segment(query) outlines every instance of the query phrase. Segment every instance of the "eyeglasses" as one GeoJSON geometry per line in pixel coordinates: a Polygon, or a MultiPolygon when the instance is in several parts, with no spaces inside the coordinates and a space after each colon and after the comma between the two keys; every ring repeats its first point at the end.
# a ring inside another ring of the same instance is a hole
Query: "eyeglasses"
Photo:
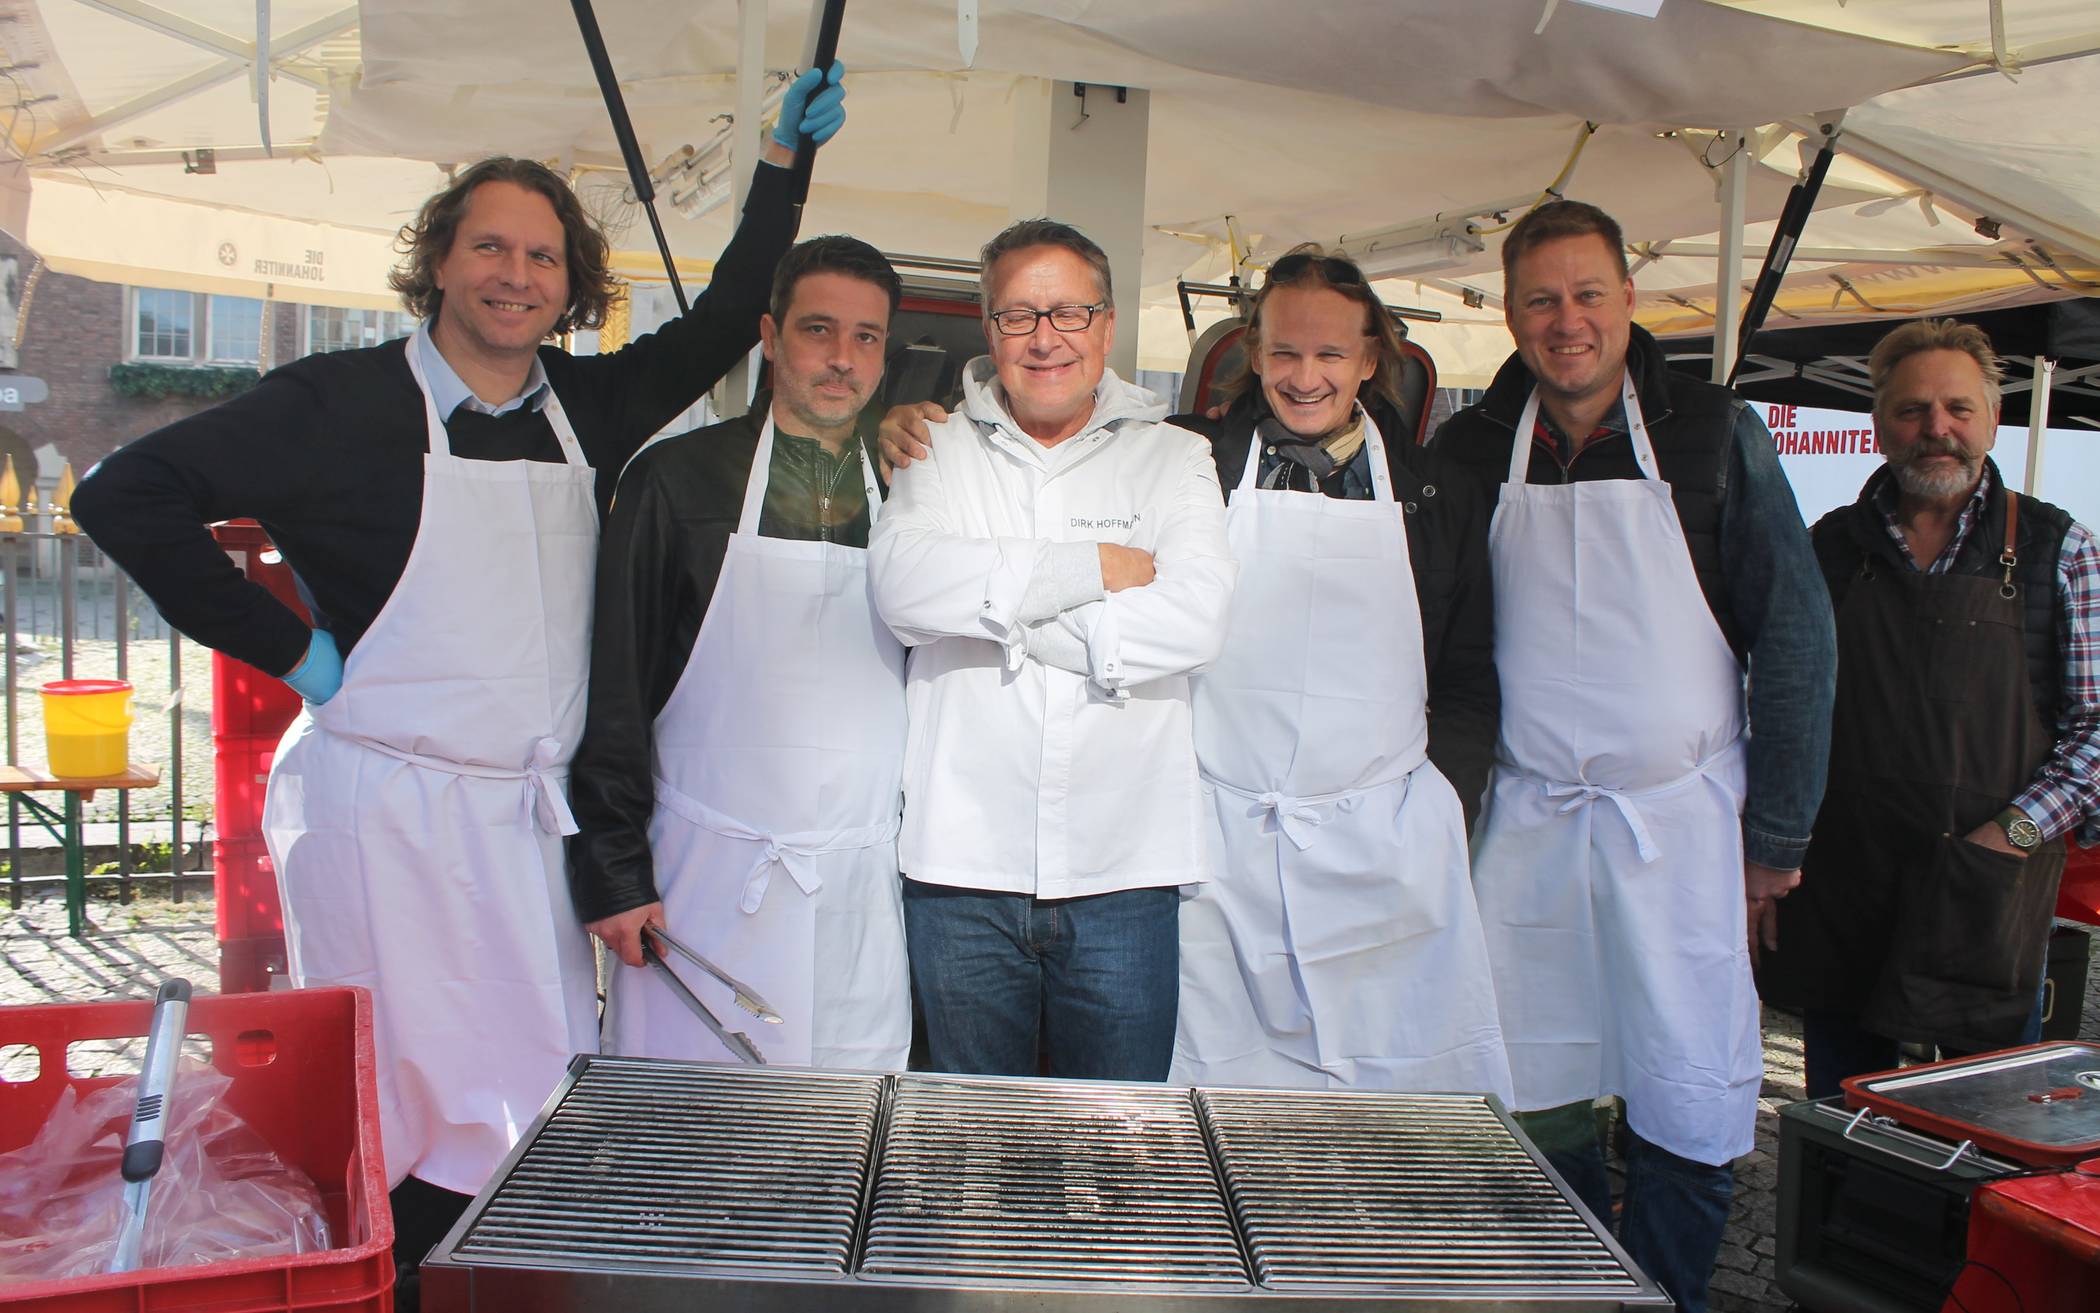
{"type": "Polygon", "coordinates": [[[1047,318],[1056,331],[1068,333],[1079,332],[1089,328],[1096,314],[1107,308],[1105,303],[1089,305],[1061,305],[1044,310],[1026,309],[1010,309],[991,313],[988,317],[1002,336],[1019,336],[1032,334],[1041,320],[1047,318]]]}
{"type": "Polygon", "coordinates": [[[1288,254],[1275,261],[1270,267],[1267,282],[1282,283],[1299,277],[1316,263],[1326,281],[1331,284],[1345,286],[1364,286],[1366,281],[1360,269],[1351,261],[1335,256],[1316,256],[1303,252],[1288,254]]]}

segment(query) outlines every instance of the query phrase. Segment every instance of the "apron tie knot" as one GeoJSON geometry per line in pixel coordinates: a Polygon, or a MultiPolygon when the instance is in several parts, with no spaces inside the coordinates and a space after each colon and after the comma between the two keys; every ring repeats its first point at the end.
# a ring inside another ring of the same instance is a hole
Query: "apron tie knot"
{"type": "Polygon", "coordinates": [[[1312,802],[1276,791],[1268,791],[1254,797],[1257,806],[1271,815],[1277,828],[1301,851],[1309,849],[1316,840],[1315,830],[1330,818],[1324,809],[1329,804],[1312,802]]]}
{"type": "Polygon", "coordinates": [[[812,895],[822,888],[822,881],[812,868],[810,851],[800,846],[787,843],[768,834],[765,846],[747,878],[739,900],[740,910],[748,915],[758,911],[770,882],[772,868],[777,865],[786,870],[804,895],[812,895]]]}
{"type": "Polygon", "coordinates": [[[1654,863],[1659,852],[1641,814],[1631,799],[1622,792],[1604,786],[1587,783],[1548,783],[1546,787],[1547,797],[1568,799],[1558,809],[1558,814],[1567,814],[1600,798],[1607,799],[1614,803],[1634,836],[1640,858],[1644,864],[1654,863]]]}
{"type": "Polygon", "coordinates": [[[526,784],[524,814],[528,823],[535,823],[545,832],[560,836],[575,835],[580,829],[567,800],[561,782],[567,772],[567,765],[563,758],[561,741],[551,736],[538,739],[524,773],[526,784]]]}

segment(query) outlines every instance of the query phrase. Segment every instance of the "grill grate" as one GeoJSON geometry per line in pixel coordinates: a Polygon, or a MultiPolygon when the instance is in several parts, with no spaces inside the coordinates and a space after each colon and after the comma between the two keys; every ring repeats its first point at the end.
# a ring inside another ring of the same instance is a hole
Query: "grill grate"
{"type": "Polygon", "coordinates": [[[1645,1288],[1538,1169],[1496,1112],[1481,1097],[1322,1092],[1200,1090],[1196,1094],[1260,1283],[1271,1291],[1425,1293],[1443,1289],[1468,1293],[1641,1296],[1645,1288]]]}
{"type": "Polygon", "coordinates": [[[724,1067],[596,1057],[590,1059],[454,1251],[460,1259],[591,1270],[609,1265],[786,1275],[846,1275],[884,1086],[881,1075],[724,1067]]]}
{"type": "Polygon", "coordinates": [[[906,1075],[896,1077],[889,1123],[870,1201],[861,1278],[918,1282],[1131,1282],[1195,1290],[1244,1291],[1251,1283],[1188,1091],[1154,1087],[906,1075]]]}

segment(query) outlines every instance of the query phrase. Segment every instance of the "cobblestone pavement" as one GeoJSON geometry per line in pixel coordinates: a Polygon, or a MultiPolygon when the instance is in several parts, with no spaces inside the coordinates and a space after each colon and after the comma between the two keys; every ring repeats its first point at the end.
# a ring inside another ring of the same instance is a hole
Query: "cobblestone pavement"
{"type": "MultiPolygon", "coordinates": [[[[127,907],[109,903],[91,903],[89,916],[96,929],[80,942],[66,938],[63,902],[53,894],[27,903],[19,912],[0,912],[0,1006],[147,996],[169,975],[181,975],[199,990],[215,989],[218,979],[212,903],[193,896],[180,903],[140,898],[127,907]]],[[[1736,1164],[1737,1192],[1709,1302],[1714,1313],[1783,1313],[1790,1305],[1775,1283],[1779,1107],[1805,1094],[1799,1021],[1783,1012],[1765,1011],[1765,1074],[1755,1149],[1736,1164]]],[[[2100,969],[2089,975],[2080,1034],[2100,1037],[2100,969]]],[[[96,1062],[137,1064],[136,1048],[116,1046],[70,1057],[75,1068],[92,1069],[96,1062]]],[[[22,1077],[11,1073],[4,1030],[0,1030],[0,1079],[22,1077]]]]}

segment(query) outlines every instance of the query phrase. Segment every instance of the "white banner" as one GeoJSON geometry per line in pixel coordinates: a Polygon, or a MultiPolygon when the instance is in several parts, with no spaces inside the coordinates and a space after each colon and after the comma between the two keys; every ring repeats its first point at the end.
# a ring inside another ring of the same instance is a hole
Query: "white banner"
{"type": "Polygon", "coordinates": [[[23,240],[55,270],[108,282],[354,308],[399,309],[399,299],[386,282],[396,259],[393,234],[187,202],[111,186],[38,177],[23,240]]]}
{"type": "MultiPolygon", "coordinates": [[[[1865,481],[1884,462],[1874,438],[1871,414],[1752,402],[1772,433],[1780,460],[1805,519],[1811,523],[1830,510],[1856,500],[1865,481]]],[[[2040,481],[2034,495],[2065,509],[2088,528],[2100,523],[2100,430],[2081,428],[2050,428],[2043,443],[2040,481]]],[[[2023,490],[2027,464],[2028,428],[2011,425],[2000,427],[1992,456],[2011,487],[2023,490]]]]}

